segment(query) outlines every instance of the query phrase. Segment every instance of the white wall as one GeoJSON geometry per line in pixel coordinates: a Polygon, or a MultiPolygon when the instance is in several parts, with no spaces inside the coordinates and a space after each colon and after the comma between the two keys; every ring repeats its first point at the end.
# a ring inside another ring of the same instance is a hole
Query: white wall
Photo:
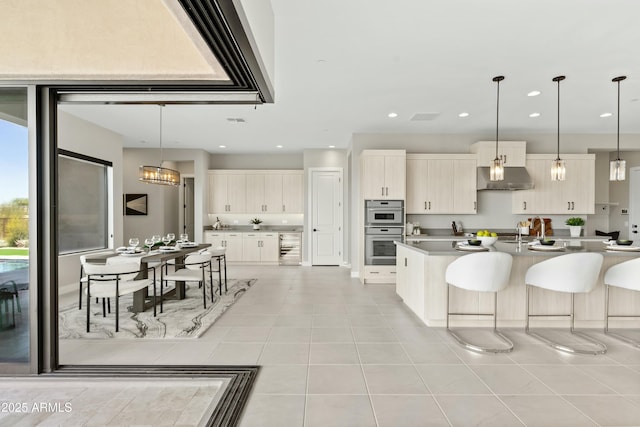
{"type": "MultiPolygon", "coordinates": [[[[113,213],[113,238],[115,247],[122,245],[123,239],[123,203],[122,199],[123,187],[123,169],[122,148],[123,138],[118,134],[58,110],[58,147],[67,150],[104,160],[111,161],[113,165],[113,190],[114,194],[113,213]]],[[[70,255],[58,256],[59,275],[58,280],[60,293],[64,293],[70,289],[69,285],[77,286],[80,263],[79,255],[70,255]]]]}
{"type": "Polygon", "coordinates": [[[303,169],[303,153],[283,153],[281,154],[211,154],[209,158],[209,169],[303,169]]]}

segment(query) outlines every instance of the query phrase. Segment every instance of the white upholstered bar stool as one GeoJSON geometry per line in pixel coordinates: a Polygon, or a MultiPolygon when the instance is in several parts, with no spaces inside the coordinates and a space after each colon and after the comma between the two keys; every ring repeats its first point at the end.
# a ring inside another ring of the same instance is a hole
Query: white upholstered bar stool
{"type": "Polygon", "coordinates": [[[538,263],[530,267],[525,275],[526,293],[526,321],[525,332],[558,350],[570,353],[590,354],[594,355],[606,353],[606,345],[586,335],[575,330],[575,309],[574,298],[576,293],[588,293],[595,287],[603,261],[603,254],[584,252],[557,256],[538,263]],[[531,330],[529,326],[530,317],[557,317],[559,316],[570,317],[570,333],[577,336],[594,345],[595,349],[583,349],[551,340],[531,330]],[[570,314],[530,314],[530,295],[532,286],[548,290],[567,293],[571,293],[571,303],[570,314]]]}
{"type": "Polygon", "coordinates": [[[513,343],[497,329],[497,292],[505,288],[509,283],[509,279],[512,263],[512,255],[501,252],[483,252],[461,256],[447,267],[445,275],[447,286],[447,306],[446,327],[449,334],[460,344],[467,349],[478,352],[503,353],[512,351],[513,343]],[[472,315],[493,316],[493,333],[505,343],[506,347],[493,348],[470,343],[464,340],[449,327],[449,319],[451,315],[472,315]],[[464,313],[450,312],[449,285],[466,290],[494,293],[494,313],[464,313]]]}
{"type": "Polygon", "coordinates": [[[628,343],[636,347],[640,348],[640,342],[622,334],[613,332],[609,330],[609,317],[639,318],[640,314],[614,315],[609,314],[609,301],[610,287],[617,287],[636,291],[640,291],[640,258],[630,260],[620,263],[609,268],[606,272],[604,277],[605,291],[605,326],[604,330],[605,334],[612,336],[628,343]]]}

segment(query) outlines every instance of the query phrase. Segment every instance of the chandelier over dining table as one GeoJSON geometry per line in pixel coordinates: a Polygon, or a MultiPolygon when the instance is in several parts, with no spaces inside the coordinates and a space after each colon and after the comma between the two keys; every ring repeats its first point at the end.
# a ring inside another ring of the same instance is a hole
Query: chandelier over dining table
{"type": "Polygon", "coordinates": [[[163,167],[162,134],[162,121],[164,104],[160,104],[159,132],[160,161],[158,166],[141,165],[139,168],[139,181],[147,183],[174,186],[180,186],[180,172],[175,170],[163,167]]]}

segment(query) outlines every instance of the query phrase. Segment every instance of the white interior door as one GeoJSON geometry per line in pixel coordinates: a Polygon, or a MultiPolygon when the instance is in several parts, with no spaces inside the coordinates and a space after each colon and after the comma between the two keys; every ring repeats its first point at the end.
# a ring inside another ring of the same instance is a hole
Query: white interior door
{"type": "Polygon", "coordinates": [[[629,169],[629,214],[629,239],[636,241],[640,241],[640,167],[633,167],[629,169]]]}
{"type": "Polygon", "coordinates": [[[312,184],[311,199],[312,206],[311,210],[312,240],[311,265],[340,265],[342,260],[343,235],[342,230],[343,223],[342,190],[342,171],[336,170],[329,171],[311,171],[311,186],[312,184]]]}

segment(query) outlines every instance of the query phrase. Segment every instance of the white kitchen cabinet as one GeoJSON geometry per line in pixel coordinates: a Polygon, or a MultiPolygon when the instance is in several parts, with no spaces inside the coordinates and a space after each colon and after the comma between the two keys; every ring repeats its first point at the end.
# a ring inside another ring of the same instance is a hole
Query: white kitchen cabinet
{"type": "Polygon", "coordinates": [[[228,262],[238,262],[243,260],[243,246],[242,233],[234,232],[215,232],[207,231],[205,234],[205,243],[210,243],[212,248],[222,247],[226,248],[225,256],[228,262]]]}
{"type": "Polygon", "coordinates": [[[361,182],[363,199],[383,199],[404,200],[406,195],[406,150],[363,150],[361,157],[361,182]]]}
{"type": "Polygon", "coordinates": [[[471,155],[409,154],[407,158],[407,197],[406,210],[408,214],[448,214],[452,213],[465,214],[475,214],[477,210],[477,177],[475,156],[471,155]]]}
{"type": "Polygon", "coordinates": [[[243,262],[266,263],[277,263],[279,258],[279,242],[277,233],[243,233],[243,255],[242,260],[243,262]]]}
{"type": "Polygon", "coordinates": [[[283,198],[283,178],[282,174],[257,174],[249,173],[245,176],[247,181],[246,196],[247,213],[277,213],[282,212],[283,198]]]}
{"type": "MultiPolygon", "coordinates": [[[[526,164],[526,141],[498,141],[498,155],[503,161],[505,167],[524,167],[526,164]]],[[[490,167],[492,162],[496,156],[496,142],[495,141],[480,141],[471,145],[470,152],[477,154],[477,166],[490,167]]]]}
{"type": "Polygon", "coordinates": [[[304,199],[303,176],[302,171],[297,171],[294,173],[287,173],[282,175],[282,208],[284,213],[304,213],[304,199]]]}
{"type": "Polygon", "coordinates": [[[209,213],[213,214],[228,213],[242,213],[246,212],[246,202],[245,198],[246,184],[245,174],[232,171],[210,171],[209,176],[209,213]]]}
{"type": "Polygon", "coordinates": [[[425,320],[425,297],[424,293],[425,267],[424,255],[416,251],[408,249],[398,245],[397,252],[396,270],[397,268],[396,293],[402,298],[404,303],[421,319],[425,320]]]}
{"type": "Polygon", "coordinates": [[[545,214],[553,214],[578,215],[593,214],[595,210],[595,155],[589,154],[568,154],[559,156],[565,160],[566,172],[566,181],[552,181],[550,173],[551,165],[556,156],[551,154],[541,155],[527,155],[527,170],[534,181],[534,188],[530,190],[514,191],[512,197],[512,212],[516,214],[528,214],[532,215],[545,214]]]}

